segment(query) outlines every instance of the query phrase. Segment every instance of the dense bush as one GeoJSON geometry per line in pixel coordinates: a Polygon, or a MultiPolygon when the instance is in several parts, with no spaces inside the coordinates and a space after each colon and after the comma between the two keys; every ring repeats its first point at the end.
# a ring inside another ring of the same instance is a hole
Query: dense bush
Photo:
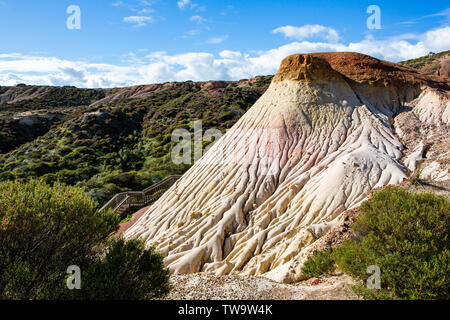
{"type": "Polygon", "coordinates": [[[32,180],[27,182],[21,181],[0,182],[0,299],[64,299],[73,298],[82,299],[127,298],[132,299],[157,297],[167,292],[167,270],[163,267],[162,258],[151,249],[147,250],[141,242],[134,240],[128,243],[120,240],[110,242],[109,237],[118,227],[119,217],[111,211],[99,212],[97,204],[86,195],[83,189],[56,183],[51,187],[42,180],[32,180]],[[80,266],[82,274],[82,283],[87,285],[80,290],[68,290],[66,286],[67,268],[72,265],[80,266]]]}
{"type": "Polygon", "coordinates": [[[333,270],[334,262],[331,251],[317,251],[303,264],[302,272],[309,277],[318,277],[333,270]]]}
{"type": "MultiPolygon", "coordinates": [[[[370,275],[366,273],[368,265],[377,265],[381,271],[381,290],[371,290],[359,285],[358,292],[369,298],[422,299],[448,299],[450,291],[450,281],[448,277],[450,269],[449,226],[450,202],[443,197],[430,194],[422,194],[412,193],[402,188],[392,187],[379,192],[361,206],[362,214],[358,217],[353,226],[356,236],[346,241],[339,247],[333,251],[332,258],[343,271],[365,282],[370,275]]],[[[308,262],[306,266],[312,263],[308,262]]]]}
{"type": "Polygon", "coordinates": [[[155,252],[153,248],[146,249],[144,241],[135,239],[126,242],[122,239],[116,239],[111,241],[110,245],[103,258],[99,258],[93,263],[88,266],[86,271],[83,276],[84,280],[81,291],[73,291],[75,297],[79,296],[85,299],[123,299],[127,300],[146,299],[151,299],[163,297],[169,293],[169,271],[164,267],[162,255],[155,252]]]}

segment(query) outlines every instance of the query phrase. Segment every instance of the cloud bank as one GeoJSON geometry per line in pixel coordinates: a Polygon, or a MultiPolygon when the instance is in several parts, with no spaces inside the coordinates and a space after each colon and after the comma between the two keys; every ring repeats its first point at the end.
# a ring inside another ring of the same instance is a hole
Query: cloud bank
{"type": "Polygon", "coordinates": [[[338,33],[335,29],[319,25],[306,25],[301,27],[287,26],[280,27],[272,31],[273,34],[280,33],[284,34],[285,38],[290,38],[298,40],[301,40],[313,38],[317,38],[324,39],[331,42],[336,42],[340,39],[338,33]]]}
{"type": "Polygon", "coordinates": [[[136,27],[143,27],[147,25],[149,23],[151,23],[155,20],[151,17],[147,16],[127,16],[129,17],[124,17],[123,20],[125,22],[133,24],[136,27]]]}
{"type": "Polygon", "coordinates": [[[330,51],[356,51],[389,61],[397,61],[410,59],[426,55],[431,51],[436,52],[450,49],[450,27],[444,27],[428,31],[424,34],[399,36],[382,40],[378,40],[372,37],[368,37],[358,42],[342,43],[338,41],[339,35],[333,33],[331,28],[318,28],[314,26],[294,27],[287,26],[275,29],[273,33],[281,33],[288,37],[299,39],[319,36],[328,41],[313,42],[305,40],[293,42],[270,50],[253,53],[225,50],[216,55],[204,52],[195,52],[173,55],[162,52],[155,52],[142,57],[137,57],[135,53],[129,53],[128,65],[124,66],[98,63],[90,63],[79,61],[71,61],[53,57],[30,56],[17,53],[8,53],[0,54],[0,85],[14,85],[21,83],[40,85],[69,85],[92,88],[121,87],[142,84],[192,80],[196,81],[217,80],[237,80],[260,75],[274,74],[277,70],[282,59],[291,54],[330,51]]]}

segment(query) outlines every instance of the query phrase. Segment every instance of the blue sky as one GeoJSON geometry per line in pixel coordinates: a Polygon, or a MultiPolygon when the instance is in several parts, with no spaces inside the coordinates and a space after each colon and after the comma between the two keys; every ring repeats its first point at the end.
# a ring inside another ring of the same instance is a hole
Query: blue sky
{"type": "Polygon", "coordinates": [[[165,0],[46,0],[0,0],[0,85],[13,85],[18,83],[56,85],[75,85],[81,87],[110,87],[170,81],[199,80],[236,80],[262,74],[271,74],[275,72],[282,58],[292,53],[322,51],[358,51],[383,59],[396,61],[417,57],[432,51],[450,50],[450,9],[447,1],[326,1],[322,0],[306,1],[259,1],[165,0]],[[81,29],[67,29],[66,22],[70,15],[65,12],[70,5],[78,5],[81,13],[81,29]],[[370,15],[366,11],[370,5],[378,5],[381,13],[381,29],[368,29],[366,22],[370,15]]]}

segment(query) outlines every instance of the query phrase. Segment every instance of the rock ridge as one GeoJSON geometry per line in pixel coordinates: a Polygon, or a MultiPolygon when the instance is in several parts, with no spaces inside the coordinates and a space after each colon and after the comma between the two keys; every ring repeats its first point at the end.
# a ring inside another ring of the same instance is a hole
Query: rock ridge
{"type": "Polygon", "coordinates": [[[449,90],[449,82],[444,78],[437,76],[424,74],[415,69],[386,61],[380,60],[360,53],[352,52],[323,52],[325,53],[296,54],[286,57],[282,62],[279,70],[273,81],[295,80],[322,81],[330,81],[337,78],[341,75],[351,80],[361,84],[366,83],[370,85],[379,85],[386,86],[393,85],[402,86],[406,85],[413,86],[418,86],[425,85],[438,89],[449,90]]]}

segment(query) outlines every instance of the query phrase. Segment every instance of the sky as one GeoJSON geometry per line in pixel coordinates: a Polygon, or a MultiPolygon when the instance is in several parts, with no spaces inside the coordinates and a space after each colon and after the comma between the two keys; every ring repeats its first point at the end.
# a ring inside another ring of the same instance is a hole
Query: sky
{"type": "Polygon", "coordinates": [[[356,51],[382,59],[396,62],[450,49],[450,9],[448,0],[410,1],[347,0],[341,1],[307,0],[246,1],[178,0],[0,0],[0,85],[14,85],[21,83],[36,85],[73,86],[88,88],[124,87],[133,85],[179,81],[237,80],[276,73],[282,59],[290,54],[332,51],[356,51]]]}

